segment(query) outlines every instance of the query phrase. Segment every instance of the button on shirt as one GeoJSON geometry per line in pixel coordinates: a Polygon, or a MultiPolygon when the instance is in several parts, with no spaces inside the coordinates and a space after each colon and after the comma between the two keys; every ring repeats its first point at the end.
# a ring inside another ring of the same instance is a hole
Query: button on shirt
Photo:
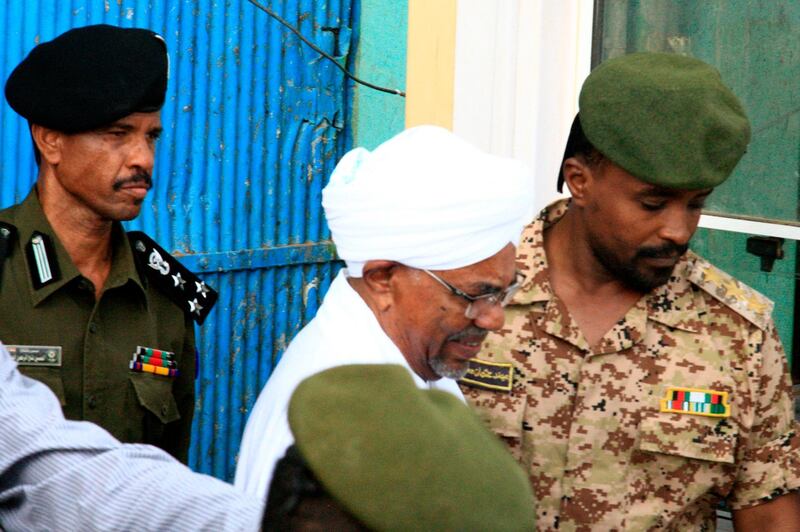
{"type": "Polygon", "coordinates": [[[544,229],[559,220],[568,205],[563,201],[546,208],[537,220],[526,228],[518,253],[518,264],[527,279],[506,312],[505,328],[489,335],[478,359],[514,365],[514,382],[510,394],[462,384],[465,396],[528,471],[537,503],[537,527],[542,530],[706,530],[714,528],[716,503],[726,497],[734,509],[750,506],[800,488],[800,432],[791,412],[790,381],[785,356],[770,316],[771,302],[690,252],[677,265],[669,282],[643,296],[595,346],[590,346],[564,304],[552,291],[543,244],[544,229]],[[690,388],[705,402],[728,403],[728,416],[711,416],[711,407],[680,396],[682,403],[666,405],[665,401],[690,388]]]}
{"type": "Polygon", "coordinates": [[[20,365],[23,373],[48,385],[59,399],[67,418],[96,422],[123,442],[151,443],[186,461],[194,402],[195,345],[193,324],[185,313],[139,273],[127,236],[118,222],[112,228],[112,266],[101,297],[96,301],[94,285],[78,271],[44,215],[35,188],[22,203],[0,212],[0,220],[17,227],[17,240],[4,264],[0,281],[0,336],[7,345],[42,346],[61,346],[62,356],[61,366],[20,365]],[[175,352],[180,375],[175,378],[132,372],[128,366],[134,352],[139,345],[175,352]],[[32,269],[37,268],[26,256],[25,249],[36,232],[50,238],[55,256],[49,256],[61,274],[55,280],[37,289],[32,281],[32,269]]]}

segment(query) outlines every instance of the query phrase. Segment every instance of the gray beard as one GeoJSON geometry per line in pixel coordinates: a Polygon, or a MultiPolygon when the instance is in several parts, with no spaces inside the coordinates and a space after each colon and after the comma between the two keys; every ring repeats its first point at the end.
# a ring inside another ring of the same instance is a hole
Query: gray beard
{"type": "Polygon", "coordinates": [[[455,368],[447,364],[439,357],[430,358],[429,364],[432,370],[439,376],[443,378],[447,378],[457,380],[463,378],[466,374],[468,370],[468,365],[466,364],[459,368],[455,368]]]}

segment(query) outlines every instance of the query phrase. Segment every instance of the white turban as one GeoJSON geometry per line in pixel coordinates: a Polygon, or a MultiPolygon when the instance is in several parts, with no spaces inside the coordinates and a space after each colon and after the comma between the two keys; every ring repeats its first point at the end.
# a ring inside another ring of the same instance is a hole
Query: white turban
{"type": "Polygon", "coordinates": [[[533,181],[531,172],[520,162],[485,153],[443,128],[432,126],[419,126],[400,133],[371,152],[363,148],[352,149],[340,160],[322,194],[322,202],[338,255],[346,261],[350,277],[361,277],[363,265],[370,260],[391,260],[414,268],[444,270],[468,266],[493,256],[509,243],[517,246],[523,226],[533,217],[533,181]]]}

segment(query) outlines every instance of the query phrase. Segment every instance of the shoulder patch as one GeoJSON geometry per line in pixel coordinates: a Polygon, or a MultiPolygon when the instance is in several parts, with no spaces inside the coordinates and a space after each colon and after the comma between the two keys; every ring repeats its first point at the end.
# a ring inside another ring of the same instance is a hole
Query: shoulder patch
{"type": "Polygon", "coordinates": [[[202,324],[218,299],[218,293],[188,269],[175,258],[144,233],[139,231],[132,231],[127,234],[137,261],[150,280],[175,303],[186,311],[198,324],[202,324]]]}
{"type": "MultiPolygon", "coordinates": [[[[17,231],[15,226],[4,222],[0,222],[0,282],[2,279],[3,267],[6,259],[11,253],[12,248],[15,243],[17,235],[17,231]]],[[[0,291],[2,288],[0,285],[0,291]]]]}
{"type": "Polygon", "coordinates": [[[694,254],[688,277],[690,281],[758,327],[763,330],[767,328],[770,321],[774,303],[764,295],[716,267],[701,257],[694,254]]]}
{"type": "Polygon", "coordinates": [[[496,391],[511,392],[513,384],[513,365],[510,363],[504,363],[492,362],[474,358],[469,360],[467,373],[458,382],[467,386],[488,389],[496,391]]]}

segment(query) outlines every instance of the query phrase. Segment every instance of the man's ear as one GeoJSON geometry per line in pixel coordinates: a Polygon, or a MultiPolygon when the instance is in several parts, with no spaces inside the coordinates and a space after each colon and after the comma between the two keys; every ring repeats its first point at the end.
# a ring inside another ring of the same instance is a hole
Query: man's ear
{"type": "Polygon", "coordinates": [[[569,189],[573,202],[580,206],[585,203],[587,195],[594,177],[591,169],[582,156],[579,155],[574,157],[570,157],[564,160],[562,168],[565,183],[569,189]]]}
{"type": "Polygon", "coordinates": [[[397,276],[399,269],[399,263],[393,261],[383,260],[372,260],[366,262],[362,271],[362,283],[368,292],[370,298],[380,311],[384,311],[390,307],[394,301],[394,293],[395,287],[392,281],[397,276]]]}
{"type": "Polygon", "coordinates": [[[55,165],[60,162],[61,150],[61,141],[64,133],[36,124],[31,124],[30,129],[32,139],[40,153],[43,160],[51,165],[55,165]]]}

